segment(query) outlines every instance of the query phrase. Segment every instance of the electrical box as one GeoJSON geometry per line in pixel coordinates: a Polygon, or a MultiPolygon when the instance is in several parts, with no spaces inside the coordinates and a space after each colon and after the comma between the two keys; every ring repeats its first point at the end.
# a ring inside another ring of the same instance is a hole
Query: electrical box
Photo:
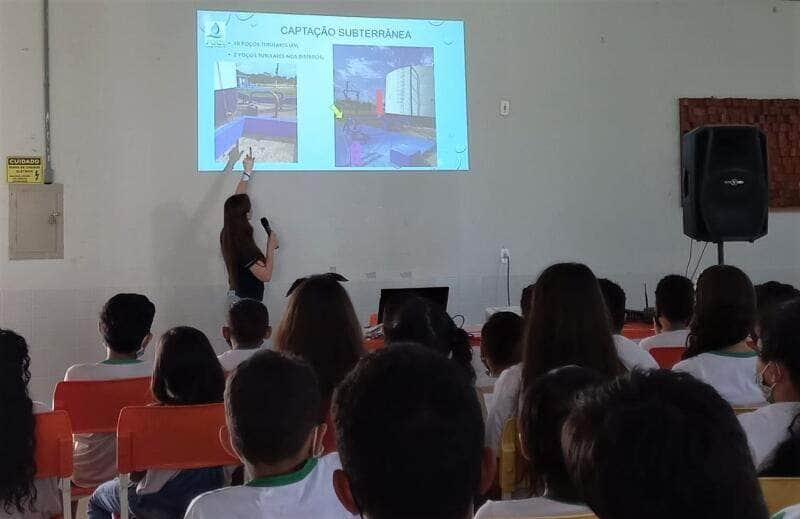
{"type": "Polygon", "coordinates": [[[9,260],[44,259],[63,259],[63,185],[59,184],[36,185],[30,184],[9,184],[9,260]]]}

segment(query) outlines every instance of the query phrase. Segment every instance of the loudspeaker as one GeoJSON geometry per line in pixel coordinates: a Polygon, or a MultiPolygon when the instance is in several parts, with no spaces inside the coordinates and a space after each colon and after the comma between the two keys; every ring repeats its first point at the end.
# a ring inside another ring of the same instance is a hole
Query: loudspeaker
{"type": "Polygon", "coordinates": [[[753,241],[767,234],[768,226],[768,172],[766,135],[755,126],[703,126],[695,129],[685,135],[682,142],[682,198],[684,234],[699,241],[719,243],[729,241],[753,241]]]}

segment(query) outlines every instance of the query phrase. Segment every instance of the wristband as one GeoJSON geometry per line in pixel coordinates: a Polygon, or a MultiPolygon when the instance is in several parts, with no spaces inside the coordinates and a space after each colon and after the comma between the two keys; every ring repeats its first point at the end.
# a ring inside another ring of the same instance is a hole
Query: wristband
{"type": "Polygon", "coordinates": [[[242,180],[243,182],[247,182],[250,180],[251,176],[251,174],[246,172],[243,172],[242,176],[242,180]]]}

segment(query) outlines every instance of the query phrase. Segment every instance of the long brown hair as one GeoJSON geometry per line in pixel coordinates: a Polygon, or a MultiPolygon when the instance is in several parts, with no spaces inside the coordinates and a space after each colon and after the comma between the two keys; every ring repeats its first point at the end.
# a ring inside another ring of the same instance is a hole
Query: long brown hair
{"type": "Polygon", "coordinates": [[[728,265],[718,265],[707,268],[697,280],[695,309],[687,339],[687,348],[682,358],[687,359],[703,353],[729,347],[747,338],[756,319],[756,300],[754,287],[746,274],[738,268],[728,265]]]}
{"type": "Polygon", "coordinates": [[[224,222],[220,237],[220,246],[231,286],[235,288],[238,284],[237,273],[239,264],[243,258],[257,257],[261,260],[265,260],[262,252],[257,246],[253,237],[253,229],[246,217],[251,210],[251,203],[248,194],[237,194],[229,197],[224,204],[224,222]]]}
{"type": "Polygon", "coordinates": [[[292,353],[304,359],[314,367],[319,380],[321,392],[325,400],[330,398],[334,389],[355,365],[364,352],[362,330],[351,301],[346,291],[334,277],[327,275],[318,275],[306,278],[292,292],[284,315],[276,330],[274,343],[277,350],[292,353]]]}
{"type": "Polygon", "coordinates": [[[611,330],[609,317],[597,279],[591,270],[585,265],[576,263],[559,263],[546,268],[536,281],[530,315],[526,318],[523,354],[523,389],[529,387],[539,377],[553,369],[569,365],[575,365],[596,370],[602,375],[612,378],[622,373],[624,369],[617,354],[611,330]]]}

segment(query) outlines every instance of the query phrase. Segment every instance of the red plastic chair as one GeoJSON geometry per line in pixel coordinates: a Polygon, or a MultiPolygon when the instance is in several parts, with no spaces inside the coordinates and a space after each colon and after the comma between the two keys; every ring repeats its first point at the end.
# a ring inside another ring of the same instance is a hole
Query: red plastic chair
{"type": "Polygon", "coordinates": [[[35,415],[36,425],[35,433],[36,439],[35,459],[37,471],[35,477],[39,479],[50,478],[58,478],[62,497],[62,515],[54,516],[71,519],[71,490],[70,479],[73,470],[72,433],[69,415],[63,411],[55,411],[35,415]]]}
{"type": "Polygon", "coordinates": [[[682,360],[682,357],[686,347],[680,346],[675,346],[673,347],[658,347],[650,349],[649,352],[653,357],[661,368],[666,369],[672,369],[673,366],[682,360]]]}
{"type": "Polygon", "coordinates": [[[646,323],[633,322],[625,324],[620,334],[631,340],[637,341],[651,336],[655,334],[654,325],[646,323]]]}
{"type": "MultiPolygon", "coordinates": [[[[154,401],[150,388],[150,377],[128,379],[97,381],[62,381],[56,385],[53,401],[54,410],[62,410],[68,412],[72,427],[72,432],[77,434],[98,433],[115,433],[120,412],[126,406],[146,405],[154,401]]],[[[74,486],[72,493],[75,500],[91,495],[95,489],[74,486]]]]}
{"type": "Polygon", "coordinates": [[[220,429],[226,424],[223,403],[193,406],[155,406],[127,407],[120,413],[117,429],[117,464],[119,472],[121,519],[129,519],[128,490],[131,473],[151,469],[164,469],[179,470],[242,464],[237,457],[227,453],[220,440],[220,429]]]}

